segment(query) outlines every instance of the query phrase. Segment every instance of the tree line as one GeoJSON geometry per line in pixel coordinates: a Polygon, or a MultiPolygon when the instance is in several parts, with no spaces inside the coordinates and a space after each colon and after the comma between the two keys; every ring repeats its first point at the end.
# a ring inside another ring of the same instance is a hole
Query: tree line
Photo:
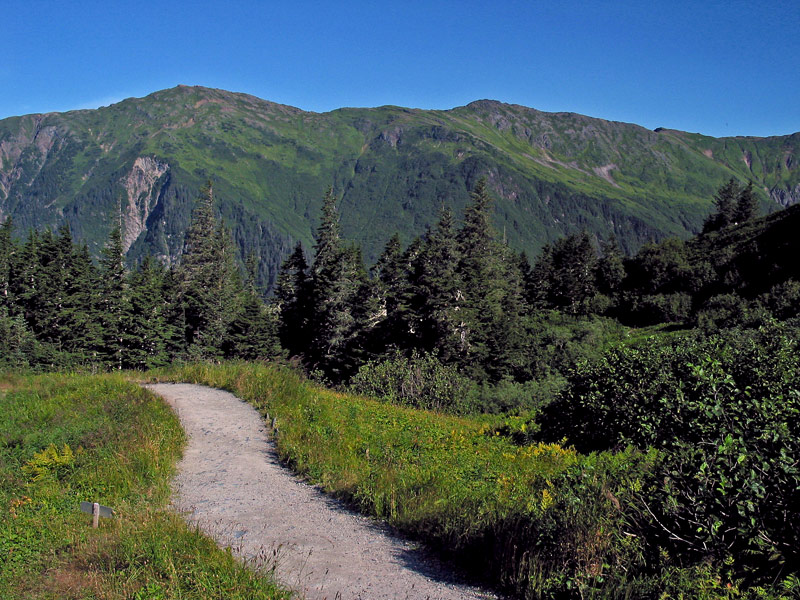
{"type": "MultiPolygon", "coordinates": [[[[341,238],[336,195],[328,189],[311,253],[298,244],[280,269],[272,299],[266,304],[256,289],[253,257],[241,269],[225,223],[217,217],[211,184],[201,194],[187,231],[180,263],[169,268],[147,257],[133,270],[126,269],[119,229],[112,232],[97,264],[90,258],[87,246],[74,243],[69,228],[30,233],[24,243],[13,239],[10,219],[0,228],[0,325],[6,362],[57,367],[82,364],[113,368],[149,368],[175,360],[298,357],[309,372],[337,385],[353,378],[364,366],[398,358],[425,357],[424,364],[451,368],[470,380],[492,386],[507,382],[523,383],[548,377],[558,362],[584,355],[603,340],[586,332],[602,319],[633,326],[666,322],[723,325],[742,317],[749,299],[734,261],[712,263],[699,246],[758,215],[751,187],[731,181],[720,188],[702,235],[689,243],[673,239],[646,245],[633,257],[624,257],[615,239],[597,241],[583,230],[546,245],[533,263],[506,244],[491,225],[492,201],[485,178],[477,183],[459,224],[450,209],[442,205],[437,223],[405,247],[395,233],[371,270],[364,266],[360,247],[341,238]]],[[[762,293],[758,315],[784,313],[762,293]]]]}
{"type": "Polygon", "coordinates": [[[213,189],[209,184],[199,200],[187,232],[180,264],[170,269],[151,257],[145,257],[135,269],[127,270],[120,229],[113,229],[97,263],[93,261],[85,244],[75,243],[68,225],[57,230],[31,231],[22,243],[12,236],[13,224],[8,218],[0,228],[0,356],[8,365],[53,368],[75,367],[147,369],[176,360],[273,357],[281,354],[277,342],[275,321],[255,289],[253,261],[248,261],[247,275],[241,274],[227,228],[215,215],[213,189]]]}

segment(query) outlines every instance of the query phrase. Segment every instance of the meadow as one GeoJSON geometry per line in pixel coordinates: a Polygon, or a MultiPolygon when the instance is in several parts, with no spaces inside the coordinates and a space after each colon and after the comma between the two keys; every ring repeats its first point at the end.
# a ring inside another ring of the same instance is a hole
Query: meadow
{"type": "Polygon", "coordinates": [[[163,401],[119,375],[20,375],[0,374],[0,499],[0,595],[4,600],[27,599],[80,599],[135,600],[231,598],[236,599],[278,599],[291,597],[270,579],[247,568],[168,509],[169,484],[185,441],[177,419],[163,401]],[[113,518],[101,518],[99,529],[91,528],[92,516],[79,511],[80,501],[96,501],[115,510],[113,518]]]}

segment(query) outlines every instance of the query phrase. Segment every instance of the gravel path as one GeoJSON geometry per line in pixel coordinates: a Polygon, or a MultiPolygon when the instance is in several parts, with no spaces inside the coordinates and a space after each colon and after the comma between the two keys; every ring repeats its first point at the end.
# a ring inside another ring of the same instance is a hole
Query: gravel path
{"type": "Polygon", "coordinates": [[[257,567],[275,568],[277,579],[307,599],[375,600],[496,598],[496,596],[465,585],[437,560],[409,542],[392,536],[386,527],[347,510],[312,486],[305,484],[280,464],[262,418],[252,407],[227,392],[191,384],[154,384],[145,387],[165,398],[176,412],[190,438],[174,484],[174,507],[218,542],[257,567]]]}

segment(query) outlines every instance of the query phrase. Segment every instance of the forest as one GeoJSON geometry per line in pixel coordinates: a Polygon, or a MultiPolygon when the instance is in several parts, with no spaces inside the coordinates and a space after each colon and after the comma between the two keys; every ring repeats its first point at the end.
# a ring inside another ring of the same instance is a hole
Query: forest
{"type": "Polygon", "coordinates": [[[598,240],[584,230],[547,244],[533,261],[512,249],[492,225],[493,203],[486,180],[479,180],[460,220],[444,205],[434,226],[404,247],[397,235],[388,240],[377,262],[367,269],[360,248],[342,238],[334,190],[326,193],[313,248],[297,246],[284,263],[268,299],[256,286],[256,260],[238,256],[224,222],[218,217],[211,183],[200,193],[178,265],[165,266],[153,257],[127,266],[119,228],[112,232],[97,262],[66,227],[16,237],[10,219],[0,227],[0,361],[5,369],[105,371],[242,360],[285,364],[312,382],[400,406],[455,417],[489,419],[472,441],[477,456],[487,435],[530,457],[548,455],[552,469],[534,507],[513,513],[481,533],[430,522],[414,526],[443,545],[448,539],[463,558],[481,546],[511,548],[521,536],[528,551],[490,560],[488,577],[521,597],[563,598],[606,597],[658,597],[668,587],[673,597],[787,598],[800,592],[800,348],[800,266],[796,262],[796,206],[761,218],[752,186],[732,179],[717,189],[713,211],[695,238],[646,244],[635,256],[625,256],[614,238],[598,240]],[[569,541],[561,530],[583,536],[569,541]],[[545,565],[535,572],[533,554],[545,565]]]}

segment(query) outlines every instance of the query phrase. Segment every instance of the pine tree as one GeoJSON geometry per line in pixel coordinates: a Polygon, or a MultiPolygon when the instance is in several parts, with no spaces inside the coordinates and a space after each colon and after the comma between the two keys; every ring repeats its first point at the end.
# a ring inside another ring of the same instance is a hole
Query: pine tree
{"type": "Polygon", "coordinates": [[[121,370],[126,362],[125,357],[130,341],[126,329],[130,326],[131,313],[127,291],[127,276],[125,268],[124,250],[122,244],[121,230],[117,227],[112,230],[107,243],[102,252],[100,263],[100,306],[99,315],[102,326],[102,353],[111,366],[121,370]]]}
{"type": "Polygon", "coordinates": [[[227,358],[239,358],[247,360],[262,360],[276,358],[283,354],[278,340],[277,317],[274,313],[268,311],[256,289],[257,264],[255,256],[251,254],[247,261],[247,278],[242,289],[238,303],[239,309],[231,322],[229,335],[223,347],[227,358]]]}
{"type": "Polygon", "coordinates": [[[277,280],[275,291],[275,302],[279,316],[278,333],[281,346],[286,349],[290,356],[301,356],[308,352],[310,341],[310,315],[311,307],[310,288],[308,276],[308,267],[302,245],[299,241],[293,252],[282,264],[277,280]]]}
{"type": "Polygon", "coordinates": [[[180,270],[181,295],[185,318],[185,335],[187,351],[192,358],[205,359],[222,357],[222,346],[228,333],[228,328],[237,308],[236,301],[238,292],[241,288],[241,280],[235,260],[235,253],[229,233],[223,221],[218,223],[215,214],[215,205],[212,186],[210,181],[203,191],[186,234],[180,270]]]}
{"type": "Polygon", "coordinates": [[[727,183],[720,187],[714,197],[715,212],[710,215],[703,224],[703,233],[707,233],[723,229],[733,224],[736,220],[737,203],[741,193],[741,188],[734,178],[732,177],[727,183]]]}
{"type": "Polygon", "coordinates": [[[753,220],[759,216],[759,202],[753,191],[753,184],[750,180],[747,185],[740,190],[737,200],[734,219],[735,223],[740,224],[753,220]]]}
{"type": "Polygon", "coordinates": [[[521,328],[523,286],[517,257],[507,246],[496,241],[496,234],[490,222],[492,201],[486,188],[486,180],[481,178],[471,195],[472,202],[465,210],[464,223],[458,235],[460,260],[457,271],[463,292],[459,290],[455,296],[464,298],[458,312],[460,319],[457,327],[459,360],[462,368],[471,370],[475,377],[497,380],[509,374],[519,359],[521,338],[518,334],[521,328]]]}

